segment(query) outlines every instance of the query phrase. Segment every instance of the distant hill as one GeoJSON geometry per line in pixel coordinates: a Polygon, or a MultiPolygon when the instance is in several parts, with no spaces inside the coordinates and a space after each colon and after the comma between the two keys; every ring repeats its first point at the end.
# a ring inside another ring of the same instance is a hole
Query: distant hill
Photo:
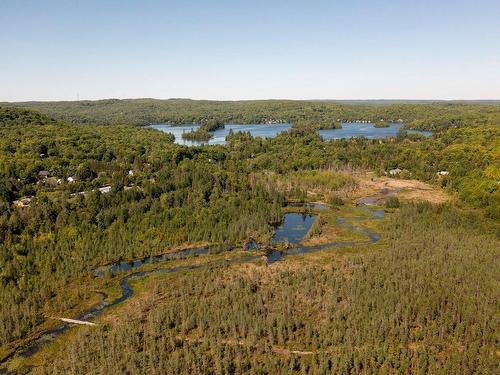
{"type": "Polygon", "coordinates": [[[49,116],[34,111],[21,108],[5,107],[0,107],[0,126],[21,125],[33,124],[37,125],[41,125],[54,124],[58,121],[49,116]]]}
{"type": "Polygon", "coordinates": [[[209,120],[215,120],[225,123],[237,123],[244,124],[306,121],[310,123],[334,121],[401,121],[409,123],[417,119],[424,120],[439,117],[467,117],[471,111],[486,113],[498,111],[500,101],[414,101],[392,100],[313,100],[309,101],[289,100],[212,101],[208,100],[174,99],[163,100],[145,98],[141,99],[111,99],[91,101],[25,102],[0,104],[6,106],[33,109],[57,119],[80,124],[120,124],[143,125],[158,123],[182,124],[187,123],[199,123],[209,120]]]}
{"type": "Polygon", "coordinates": [[[429,100],[407,99],[368,99],[364,100],[332,99],[314,99],[310,101],[332,103],[353,104],[376,105],[404,104],[434,104],[432,103],[441,104],[500,104],[500,100],[429,100]]]}

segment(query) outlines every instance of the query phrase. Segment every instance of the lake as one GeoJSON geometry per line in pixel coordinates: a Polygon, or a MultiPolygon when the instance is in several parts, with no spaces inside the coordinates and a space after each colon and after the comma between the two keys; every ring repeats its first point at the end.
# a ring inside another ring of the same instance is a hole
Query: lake
{"type": "Polygon", "coordinates": [[[224,129],[220,129],[213,132],[213,137],[207,142],[191,141],[182,139],[182,133],[191,131],[191,130],[199,128],[199,125],[189,124],[178,126],[173,126],[165,124],[160,124],[156,125],[151,125],[150,127],[175,135],[175,143],[182,145],[195,146],[204,144],[215,145],[222,145],[226,143],[225,138],[231,129],[235,132],[241,131],[244,132],[250,132],[252,136],[266,138],[273,137],[282,132],[291,129],[291,124],[272,124],[268,125],[262,124],[227,124],[224,129]]]}
{"type": "MultiPolygon", "coordinates": [[[[241,131],[248,132],[253,136],[265,138],[274,137],[278,134],[291,128],[291,124],[272,124],[268,125],[264,124],[226,124],[224,129],[220,129],[213,132],[214,137],[207,142],[191,141],[182,139],[182,134],[198,128],[200,125],[191,124],[187,124],[179,126],[174,126],[166,124],[156,124],[149,127],[175,135],[175,143],[182,145],[195,146],[204,144],[215,145],[222,145],[226,143],[225,138],[231,129],[235,132],[241,131]]],[[[325,140],[340,139],[344,139],[356,137],[364,137],[370,139],[380,139],[390,137],[395,137],[402,126],[400,123],[392,123],[388,128],[376,128],[370,123],[344,123],[342,129],[331,129],[319,130],[318,132],[325,140]]],[[[411,134],[421,134],[425,136],[433,134],[428,131],[407,130],[411,134]]]]}
{"type": "MultiPolygon", "coordinates": [[[[319,130],[318,132],[325,140],[340,139],[344,139],[356,137],[364,137],[368,139],[381,139],[389,137],[396,137],[403,124],[399,123],[393,123],[389,124],[389,127],[383,128],[376,128],[370,123],[348,123],[346,124],[342,124],[342,129],[329,129],[319,130]]],[[[425,136],[429,136],[433,133],[428,131],[406,130],[410,134],[421,134],[425,136]]]]}

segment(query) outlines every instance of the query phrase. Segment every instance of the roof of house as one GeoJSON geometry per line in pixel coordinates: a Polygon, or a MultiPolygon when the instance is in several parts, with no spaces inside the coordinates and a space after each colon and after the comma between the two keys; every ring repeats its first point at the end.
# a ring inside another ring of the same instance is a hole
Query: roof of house
{"type": "Polygon", "coordinates": [[[102,193],[109,193],[111,190],[111,186],[102,186],[104,187],[100,187],[98,190],[102,193]]]}

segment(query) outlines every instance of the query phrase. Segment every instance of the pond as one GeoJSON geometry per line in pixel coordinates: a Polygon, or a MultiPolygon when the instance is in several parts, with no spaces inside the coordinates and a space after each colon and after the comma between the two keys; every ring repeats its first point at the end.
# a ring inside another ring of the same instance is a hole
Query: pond
{"type": "Polygon", "coordinates": [[[280,243],[299,244],[304,238],[316,220],[317,216],[313,215],[298,213],[286,213],[284,217],[282,224],[275,229],[275,233],[272,240],[274,244],[280,243]]]}
{"type": "MultiPolygon", "coordinates": [[[[291,124],[272,124],[268,125],[264,124],[226,124],[224,129],[220,129],[213,132],[213,138],[205,142],[185,140],[182,138],[182,134],[198,128],[200,125],[192,124],[187,124],[178,126],[174,126],[166,124],[149,125],[149,127],[175,135],[175,143],[182,145],[193,146],[198,146],[203,144],[214,145],[222,145],[226,144],[225,138],[228,134],[230,130],[246,132],[250,132],[251,136],[266,138],[274,137],[278,134],[291,128],[291,124]]],[[[318,132],[325,140],[338,139],[346,139],[356,137],[365,137],[369,139],[379,139],[396,136],[402,127],[402,123],[392,123],[386,128],[376,128],[370,123],[343,123],[341,129],[329,129],[319,130],[318,132]]],[[[429,136],[433,133],[428,131],[406,130],[411,134],[421,134],[425,136],[429,136]]]]}

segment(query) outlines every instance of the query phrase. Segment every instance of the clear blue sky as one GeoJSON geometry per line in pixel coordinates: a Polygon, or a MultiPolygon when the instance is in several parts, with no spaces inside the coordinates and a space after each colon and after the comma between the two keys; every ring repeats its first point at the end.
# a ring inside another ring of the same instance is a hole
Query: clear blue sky
{"type": "Polygon", "coordinates": [[[186,97],[197,99],[263,99],[267,98],[320,99],[412,98],[417,99],[500,99],[500,0],[435,0],[389,1],[365,0],[335,1],[209,0],[205,1],[91,0],[0,0],[0,101],[43,100],[66,100],[108,98],[153,97],[157,98],[186,97]]]}

